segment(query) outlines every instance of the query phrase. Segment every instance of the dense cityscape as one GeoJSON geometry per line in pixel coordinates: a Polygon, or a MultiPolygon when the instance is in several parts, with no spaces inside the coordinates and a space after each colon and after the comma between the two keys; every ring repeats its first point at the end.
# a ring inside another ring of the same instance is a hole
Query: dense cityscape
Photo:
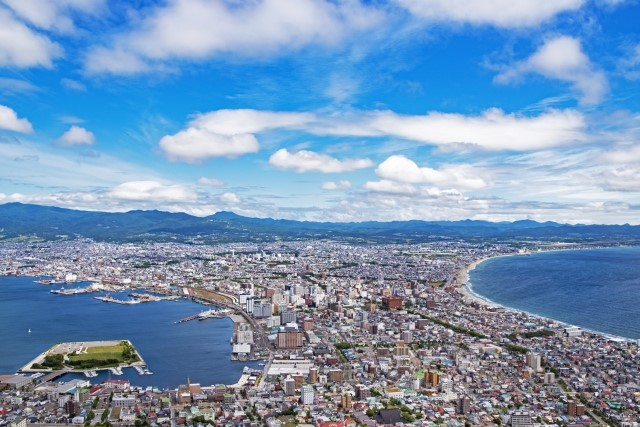
{"type": "Polygon", "coordinates": [[[313,425],[335,427],[390,425],[494,425],[533,426],[636,425],[640,419],[637,342],[599,335],[553,321],[492,305],[474,295],[466,286],[468,269],[483,259],[503,255],[521,255],[551,247],[535,243],[526,248],[505,244],[482,244],[453,240],[417,245],[350,245],[327,241],[226,244],[209,246],[161,243],[115,244],[82,241],[47,243],[3,243],[0,247],[0,275],[34,277],[33,287],[62,282],[72,284],[63,293],[128,291],[132,299],[103,298],[106,303],[150,303],[163,298],[186,298],[212,305],[204,314],[230,316],[234,323],[228,357],[238,360],[265,360],[263,369],[247,369],[236,384],[200,384],[194,377],[172,388],[141,387],[130,381],[113,379],[94,384],[91,379],[54,382],[55,369],[35,369],[27,363],[20,373],[0,372],[0,426],[24,427],[28,424],[128,425],[269,426],[313,425]]]}

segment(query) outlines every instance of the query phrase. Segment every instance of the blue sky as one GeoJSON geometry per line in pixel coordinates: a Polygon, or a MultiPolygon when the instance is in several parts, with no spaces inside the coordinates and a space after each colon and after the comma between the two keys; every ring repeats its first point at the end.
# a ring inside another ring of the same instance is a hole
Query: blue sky
{"type": "Polygon", "coordinates": [[[481,219],[496,221],[527,219],[573,223],[640,223],[640,3],[636,0],[243,0],[115,0],[0,0],[0,203],[21,202],[90,210],[116,211],[155,209],[205,215],[226,209],[247,216],[327,221],[481,219]]]}

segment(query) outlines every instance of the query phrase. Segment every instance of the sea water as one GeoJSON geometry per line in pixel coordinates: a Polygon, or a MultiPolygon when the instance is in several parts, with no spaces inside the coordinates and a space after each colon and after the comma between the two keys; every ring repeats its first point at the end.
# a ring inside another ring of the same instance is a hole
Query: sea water
{"type": "Polygon", "coordinates": [[[601,333],[632,339],[640,339],[640,247],[618,247],[601,249],[549,251],[523,256],[496,257],[483,262],[470,272],[470,284],[473,292],[498,304],[546,317],[601,333]]]}
{"type": "MultiPolygon", "coordinates": [[[[34,277],[0,277],[0,375],[13,373],[56,343],[107,340],[130,340],[147,364],[153,375],[138,375],[133,368],[123,369],[123,376],[116,376],[102,370],[98,377],[90,379],[94,384],[109,378],[130,380],[133,385],[164,387],[176,387],[190,379],[192,383],[198,382],[204,385],[235,383],[239,378],[245,365],[256,367],[256,362],[230,361],[233,326],[230,318],[197,320],[176,324],[176,321],[209,308],[186,299],[125,305],[103,302],[93,298],[106,293],[95,293],[71,295],[50,294],[50,289],[59,289],[61,285],[46,286],[34,283],[34,277]]],[[[83,373],[65,375],[63,379],[84,378],[83,373]]],[[[128,299],[127,293],[110,293],[113,297],[128,299]]],[[[89,283],[73,284],[73,287],[84,287],[89,283]]]]}

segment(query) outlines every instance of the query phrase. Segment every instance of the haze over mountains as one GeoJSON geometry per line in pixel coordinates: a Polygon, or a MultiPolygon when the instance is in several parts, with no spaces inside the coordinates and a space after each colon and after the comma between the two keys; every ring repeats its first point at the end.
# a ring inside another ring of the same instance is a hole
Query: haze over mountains
{"type": "Polygon", "coordinates": [[[495,240],[531,240],[611,243],[616,242],[633,243],[640,240],[640,226],[622,225],[570,225],[551,222],[540,223],[528,220],[497,223],[471,220],[457,221],[408,221],[347,223],[307,222],[245,217],[229,212],[221,212],[205,217],[197,217],[186,214],[157,211],[133,211],[122,213],[83,211],[54,207],[15,203],[0,205],[0,240],[66,240],[80,238],[88,238],[100,241],[138,242],[143,241],[172,241],[197,243],[287,240],[296,239],[334,239],[355,242],[395,242],[409,243],[451,238],[495,240]]]}

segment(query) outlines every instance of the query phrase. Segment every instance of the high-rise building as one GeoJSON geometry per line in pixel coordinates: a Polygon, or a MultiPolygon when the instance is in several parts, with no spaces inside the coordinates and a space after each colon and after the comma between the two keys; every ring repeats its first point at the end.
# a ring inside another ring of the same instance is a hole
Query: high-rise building
{"type": "Polygon", "coordinates": [[[460,396],[457,401],[456,412],[458,414],[462,415],[466,415],[470,410],[470,399],[466,396],[460,396]]]}
{"type": "Polygon", "coordinates": [[[284,389],[285,395],[290,396],[296,395],[295,394],[295,389],[296,391],[295,385],[295,381],[292,377],[288,376],[284,381],[284,389]]]}
{"type": "Polygon", "coordinates": [[[315,393],[314,392],[313,386],[309,384],[303,384],[301,388],[301,396],[302,404],[305,405],[312,405],[314,402],[315,393]]]}
{"type": "Polygon", "coordinates": [[[544,376],[544,384],[555,384],[555,374],[552,372],[546,372],[544,376]]]}
{"type": "Polygon", "coordinates": [[[534,352],[528,352],[526,355],[526,364],[536,372],[540,372],[542,370],[541,367],[541,356],[538,354],[534,352]]]}
{"type": "Polygon", "coordinates": [[[356,399],[360,401],[365,400],[371,396],[370,391],[370,390],[367,386],[362,384],[358,384],[355,388],[356,395],[356,399]]]}
{"type": "Polygon", "coordinates": [[[341,405],[343,409],[350,409],[352,405],[352,396],[349,394],[343,394],[341,397],[341,405]]]}
{"type": "Polygon", "coordinates": [[[309,369],[308,381],[313,384],[314,383],[318,382],[318,369],[314,367],[309,369]]]}
{"type": "Polygon", "coordinates": [[[281,319],[281,323],[285,324],[288,323],[295,323],[296,321],[296,315],[295,311],[291,310],[285,310],[280,313],[281,319]]]}

